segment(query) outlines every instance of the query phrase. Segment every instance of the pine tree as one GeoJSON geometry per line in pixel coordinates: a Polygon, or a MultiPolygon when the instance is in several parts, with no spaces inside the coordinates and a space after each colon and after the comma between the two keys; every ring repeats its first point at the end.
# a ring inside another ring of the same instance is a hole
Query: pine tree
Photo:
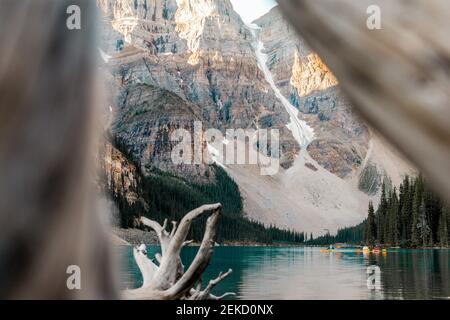
{"type": "Polygon", "coordinates": [[[426,247],[430,242],[430,241],[429,237],[431,232],[427,218],[427,214],[425,208],[425,203],[423,199],[422,200],[420,207],[419,205],[418,214],[418,223],[417,225],[419,234],[419,238],[421,243],[423,247],[426,247]]]}
{"type": "Polygon", "coordinates": [[[419,245],[419,230],[418,228],[419,224],[419,220],[421,212],[421,208],[423,201],[422,191],[421,189],[421,185],[418,180],[416,183],[415,190],[413,196],[413,208],[412,212],[411,235],[411,242],[412,246],[416,246],[419,245]]]}
{"type": "Polygon", "coordinates": [[[410,239],[411,231],[412,202],[413,190],[410,184],[410,180],[408,176],[406,176],[403,182],[403,193],[401,201],[401,209],[402,207],[400,222],[401,220],[401,236],[402,242],[406,242],[410,239]]]}
{"type": "Polygon", "coordinates": [[[388,229],[388,243],[397,245],[398,243],[398,238],[399,234],[398,231],[398,220],[399,204],[399,200],[397,197],[397,193],[395,187],[393,191],[391,194],[390,198],[388,216],[389,214],[388,229]]]}
{"type": "Polygon", "coordinates": [[[400,192],[398,197],[396,187],[391,191],[386,190],[385,194],[381,193],[380,206],[376,214],[374,214],[373,203],[369,202],[369,211],[368,218],[358,226],[338,230],[338,234],[333,237],[326,236],[320,237],[314,240],[314,244],[323,244],[331,241],[357,243],[362,241],[367,245],[372,245],[381,237],[377,237],[377,233],[384,232],[382,238],[386,244],[421,246],[433,246],[436,242],[444,246],[448,245],[450,238],[450,215],[448,207],[444,206],[439,197],[426,187],[422,178],[420,177],[413,179],[406,177],[400,187],[400,192]],[[384,227],[380,228],[378,219],[385,211],[384,227]]]}
{"type": "Polygon", "coordinates": [[[385,242],[386,234],[386,220],[388,205],[386,195],[386,186],[385,181],[383,181],[382,186],[381,200],[380,203],[379,207],[377,211],[377,238],[380,244],[385,242]]]}
{"type": "Polygon", "coordinates": [[[447,221],[448,211],[447,207],[443,207],[442,209],[440,218],[439,223],[439,241],[442,247],[447,247],[448,245],[448,228],[447,221]]]}
{"type": "Polygon", "coordinates": [[[427,215],[427,219],[430,229],[430,233],[429,238],[430,245],[432,245],[439,242],[439,223],[442,212],[443,205],[438,197],[432,191],[425,187],[424,197],[425,201],[425,207],[427,215]]]}
{"type": "Polygon", "coordinates": [[[369,202],[368,216],[366,224],[365,233],[365,240],[367,244],[374,245],[376,240],[376,230],[375,218],[374,209],[372,201],[369,202]]]}

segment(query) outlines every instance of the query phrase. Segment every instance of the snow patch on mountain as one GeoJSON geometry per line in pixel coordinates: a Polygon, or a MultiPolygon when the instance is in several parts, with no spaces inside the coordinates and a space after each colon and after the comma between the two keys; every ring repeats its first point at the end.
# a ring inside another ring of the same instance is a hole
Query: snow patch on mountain
{"type": "Polygon", "coordinates": [[[276,96],[282,104],[290,117],[290,122],[287,126],[302,149],[305,149],[314,138],[314,133],[312,128],[308,126],[306,122],[299,119],[299,112],[284,96],[274,82],[272,74],[267,65],[268,56],[264,51],[264,43],[259,38],[259,26],[255,24],[246,24],[253,36],[254,40],[254,44],[255,54],[257,58],[259,67],[276,96]]]}

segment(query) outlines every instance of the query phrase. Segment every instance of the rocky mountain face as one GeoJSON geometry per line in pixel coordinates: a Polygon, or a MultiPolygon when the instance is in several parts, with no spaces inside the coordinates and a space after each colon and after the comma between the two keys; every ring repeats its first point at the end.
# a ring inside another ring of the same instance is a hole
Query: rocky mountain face
{"type": "MultiPolygon", "coordinates": [[[[244,199],[244,210],[249,217],[266,223],[318,234],[360,222],[365,215],[368,200],[375,195],[384,179],[398,185],[404,174],[412,172],[409,166],[354,114],[348,102],[340,92],[338,81],[322,61],[294,32],[275,8],[248,27],[234,10],[229,0],[150,0],[98,0],[99,7],[103,13],[101,50],[108,76],[111,111],[114,117],[110,130],[146,175],[156,168],[202,183],[212,182],[215,177],[207,165],[175,165],[169,160],[175,144],[168,139],[175,129],[183,128],[194,134],[194,122],[200,120],[204,129],[212,127],[223,131],[228,128],[272,128],[281,130],[281,172],[274,177],[261,177],[258,170],[250,166],[226,166],[226,170],[237,182],[244,199]],[[298,117],[314,130],[314,137],[302,151],[292,129],[292,115],[286,103],[298,108],[298,117]],[[261,66],[260,43],[267,58],[266,66],[261,66]],[[288,102],[280,99],[280,93],[288,102]]],[[[200,142],[203,151],[207,147],[200,142]]]]}
{"type": "Polygon", "coordinates": [[[320,91],[338,85],[337,80],[325,64],[323,63],[318,55],[310,50],[304,40],[298,37],[294,30],[283,17],[278,7],[274,7],[271,11],[253,22],[261,28],[261,39],[269,56],[268,63],[268,67],[272,72],[275,82],[285,96],[291,96],[291,98],[305,96],[315,91],[320,91]]]}
{"type": "Polygon", "coordinates": [[[175,35],[173,21],[177,7],[176,0],[97,0],[97,2],[102,14],[102,48],[107,52],[119,51],[120,47],[124,47],[128,43],[154,54],[174,52],[178,50],[183,50],[184,43],[175,35]]]}
{"type": "Polygon", "coordinates": [[[105,176],[100,179],[99,185],[104,190],[111,190],[114,195],[119,195],[130,205],[139,203],[142,207],[147,208],[148,206],[141,194],[142,177],[137,167],[133,163],[129,161],[125,155],[109,142],[106,142],[102,147],[100,151],[100,160],[101,171],[105,176]]]}
{"type": "Polygon", "coordinates": [[[312,52],[307,45],[284,19],[278,7],[274,7],[269,13],[253,22],[261,28],[260,36],[269,57],[268,66],[272,72],[275,82],[285,96],[301,111],[304,118],[314,130],[316,139],[308,145],[308,151],[312,158],[326,169],[342,178],[350,177],[362,164],[366,154],[370,137],[368,129],[352,112],[349,104],[341,94],[338,87],[338,81],[316,53],[312,52]]]}
{"type": "Polygon", "coordinates": [[[317,91],[305,96],[299,97],[294,104],[299,108],[303,115],[314,129],[316,133],[316,138],[308,147],[308,151],[312,158],[318,162],[323,167],[342,178],[347,178],[356,173],[363,163],[366,156],[371,135],[368,127],[353,113],[349,104],[339,91],[339,87],[332,87],[321,91],[317,91]]]}
{"type": "Polygon", "coordinates": [[[292,135],[285,125],[288,120],[288,115],[266,82],[257,62],[252,44],[251,33],[234,10],[228,0],[180,0],[178,8],[175,0],[160,1],[138,0],[102,0],[99,6],[105,14],[103,19],[104,35],[101,49],[110,57],[109,64],[118,66],[115,77],[121,77],[133,82],[138,82],[163,88],[176,94],[184,99],[201,107],[202,122],[207,126],[223,130],[227,128],[275,128],[281,130],[282,162],[284,168],[292,165],[295,155],[300,150],[292,135]]]}
{"type": "Polygon", "coordinates": [[[371,131],[353,112],[349,103],[340,91],[338,81],[316,53],[312,52],[305,42],[295,32],[283,17],[277,6],[265,15],[254,22],[261,28],[261,38],[264,43],[266,52],[269,56],[268,65],[278,86],[285,96],[301,111],[301,115],[314,130],[316,138],[308,146],[308,153],[319,165],[341,178],[350,179],[357,177],[360,190],[369,194],[376,193],[385,177],[398,185],[403,174],[414,172],[408,164],[404,163],[391,147],[378,136],[371,131]],[[391,168],[393,162],[398,164],[398,169],[391,168]]]}
{"type": "Polygon", "coordinates": [[[130,84],[121,86],[118,90],[117,110],[110,128],[111,132],[122,150],[128,150],[132,158],[138,163],[143,174],[149,173],[155,168],[174,174],[178,174],[193,181],[200,183],[206,183],[214,179],[214,173],[202,158],[198,164],[194,163],[195,151],[194,146],[199,149],[197,154],[201,157],[205,154],[206,146],[202,140],[203,134],[203,128],[196,130],[195,123],[201,120],[201,110],[197,105],[187,102],[177,95],[164,89],[144,84],[130,84]],[[171,137],[175,130],[185,130],[187,136],[182,139],[190,139],[187,150],[191,153],[184,161],[177,162],[172,159],[177,150],[173,150],[179,143],[171,137]]]}

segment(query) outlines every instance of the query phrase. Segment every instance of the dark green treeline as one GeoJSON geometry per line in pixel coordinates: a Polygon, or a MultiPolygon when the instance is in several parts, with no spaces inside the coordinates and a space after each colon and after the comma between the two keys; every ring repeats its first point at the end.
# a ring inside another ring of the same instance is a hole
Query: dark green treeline
{"type": "MultiPolygon", "coordinates": [[[[305,234],[287,230],[282,230],[272,226],[266,226],[262,224],[248,219],[243,216],[243,206],[241,196],[237,185],[222,168],[214,165],[216,183],[205,185],[196,184],[181,177],[153,168],[149,174],[145,176],[141,174],[141,184],[139,192],[141,196],[149,206],[147,210],[139,203],[131,204],[120,194],[111,194],[120,212],[120,223],[123,228],[133,227],[135,222],[136,218],[143,215],[161,223],[166,219],[170,221],[180,221],[183,216],[191,210],[204,204],[221,202],[223,206],[221,218],[218,229],[217,242],[231,241],[264,243],[268,244],[279,243],[303,243],[305,234]]],[[[189,238],[198,241],[203,237],[206,218],[200,218],[193,223],[190,231],[189,238]]],[[[132,161],[132,157],[123,151],[124,146],[114,140],[116,147],[132,161]]],[[[107,191],[113,193],[114,187],[107,191]]]]}
{"type": "Polygon", "coordinates": [[[336,236],[327,235],[310,240],[306,243],[316,245],[325,245],[338,242],[368,245],[372,246],[379,245],[409,247],[424,247],[439,246],[446,247],[449,243],[449,236],[450,214],[447,206],[441,201],[439,197],[426,186],[423,178],[420,176],[415,178],[405,177],[398,190],[394,188],[390,190],[383,184],[379,208],[375,211],[372,201],[369,204],[367,217],[365,221],[356,226],[339,230],[336,236]]]}
{"type": "Polygon", "coordinates": [[[387,190],[383,184],[379,208],[375,214],[373,211],[373,204],[369,203],[369,213],[365,225],[364,242],[369,245],[379,244],[384,245],[411,247],[448,246],[449,232],[449,212],[448,208],[439,197],[426,186],[422,177],[414,178],[406,177],[402,183],[398,192],[395,188],[391,190],[387,190]]]}

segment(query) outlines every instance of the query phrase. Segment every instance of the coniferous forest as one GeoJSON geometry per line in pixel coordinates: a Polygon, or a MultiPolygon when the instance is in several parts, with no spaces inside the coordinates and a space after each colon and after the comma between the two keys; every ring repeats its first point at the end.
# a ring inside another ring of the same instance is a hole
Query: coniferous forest
{"type": "Polygon", "coordinates": [[[327,245],[333,243],[343,243],[362,244],[372,246],[378,245],[408,247],[430,247],[437,246],[446,248],[449,244],[450,232],[449,228],[450,222],[450,214],[448,208],[432,190],[427,187],[423,178],[420,176],[415,178],[405,177],[399,189],[394,188],[390,190],[383,183],[380,203],[376,211],[371,201],[368,207],[368,215],[365,221],[356,226],[339,230],[336,236],[327,235],[309,240],[307,244],[318,245],[327,245]]]}
{"type": "MultiPolygon", "coordinates": [[[[243,204],[238,186],[221,167],[213,165],[216,179],[215,184],[202,185],[194,183],[183,178],[152,167],[150,174],[142,175],[142,183],[140,194],[150,208],[146,209],[138,202],[131,204],[120,194],[112,194],[113,199],[120,213],[120,227],[129,228],[134,226],[136,218],[143,215],[161,223],[166,219],[170,221],[180,221],[186,213],[204,204],[220,202],[223,206],[221,218],[218,229],[217,242],[231,241],[244,242],[253,242],[270,244],[279,243],[303,243],[305,234],[292,231],[279,229],[273,226],[266,226],[258,222],[249,220],[243,216],[243,204]]],[[[191,228],[189,238],[199,242],[203,236],[206,217],[195,220],[191,228]]],[[[115,146],[133,163],[131,155],[127,153],[122,144],[114,141],[115,146]]],[[[136,168],[141,167],[135,163],[136,168]]]]}
{"type": "Polygon", "coordinates": [[[417,247],[448,246],[449,232],[449,212],[448,208],[433,191],[430,190],[426,185],[423,178],[420,176],[416,178],[406,177],[401,185],[398,193],[395,188],[392,190],[387,190],[383,184],[380,204],[376,213],[371,202],[369,203],[368,216],[365,224],[364,241],[367,244],[372,246],[377,244],[394,246],[417,247]]]}

